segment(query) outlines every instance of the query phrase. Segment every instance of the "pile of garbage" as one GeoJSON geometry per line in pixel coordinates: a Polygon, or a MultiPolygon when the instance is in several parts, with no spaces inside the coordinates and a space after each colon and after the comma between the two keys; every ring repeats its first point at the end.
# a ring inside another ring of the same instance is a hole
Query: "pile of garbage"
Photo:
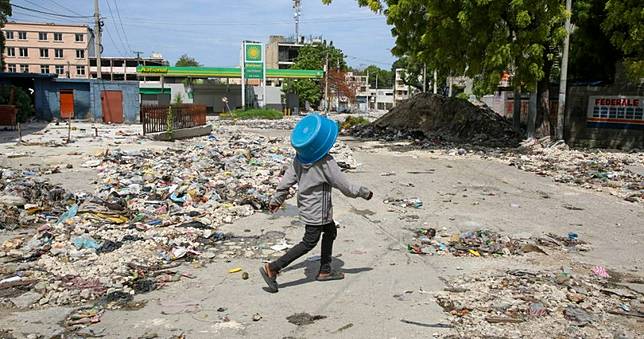
{"type": "Polygon", "coordinates": [[[19,225],[32,226],[30,235],[21,234],[0,244],[0,293],[17,305],[66,305],[93,300],[118,292],[129,294],[147,292],[187,276],[173,269],[185,261],[199,261],[237,256],[253,258],[269,258],[289,248],[282,233],[267,233],[259,236],[237,235],[222,232],[221,226],[266,208],[281,172],[293,155],[290,147],[284,146],[282,140],[221,128],[214,135],[177,143],[163,151],[144,150],[126,151],[116,149],[106,150],[86,161],[85,166],[95,168],[99,173],[96,191],[92,194],[74,194],[26,175],[19,171],[3,170],[2,191],[17,197],[11,206],[3,199],[0,210],[13,212],[2,216],[13,225],[17,222],[10,216],[17,216],[19,225]]]}
{"type": "Polygon", "coordinates": [[[275,120],[263,119],[232,120],[228,119],[220,119],[215,122],[216,125],[225,126],[241,126],[252,129],[264,129],[287,130],[292,130],[301,117],[298,116],[286,116],[282,119],[275,120]]]}
{"type": "Polygon", "coordinates": [[[560,142],[551,142],[549,137],[540,139],[530,139],[522,143],[517,152],[511,152],[501,155],[510,165],[529,172],[533,172],[540,175],[553,177],[556,182],[567,183],[581,186],[588,189],[603,190],[631,202],[644,202],[644,153],[640,152],[634,153],[610,152],[599,150],[571,150],[564,144],[560,142]],[[640,169],[639,173],[632,171],[636,167],[640,169]]]}
{"type": "Polygon", "coordinates": [[[368,125],[359,125],[352,128],[352,134],[359,137],[374,138],[383,138],[387,140],[406,139],[423,139],[430,140],[434,143],[457,142],[491,146],[513,146],[518,144],[520,137],[514,130],[510,121],[496,113],[488,107],[475,105],[466,100],[452,98],[426,93],[421,93],[395,107],[379,119],[368,125]]]}
{"type": "Polygon", "coordinates": [[[407,247],[409,253],[424,255],[449,255],[461,257],[465,256],[474,257],[501,256],[521,255],[532,252],[548,255],[548,253],[544,248],[573,251],[589,251],[591,248],[589,244],[579,238],[577,234],[573,232],[564,237],[553,234],[547,234],[541,237],[536,237],[520,235],[507,235],[485,229],[481,229],[451,234],[444,228],[439,231],[430,227],[424,227],[416,230],[412,241],[407,247]]]}
{"type": "Polygon", "coordinates": [[[53,185],[40,178],[41,171],[29,170],[16,170],[4,168],[0,168],[0,230],[14,230],[20,227],[28,227],[44,223],[65,211],[65,206],[76,201],[76,197],[58,185],[53,185]]]}
{"type": "Polygon", "coordinates": [[[453,328],[459,335],[446,337],[498,338],[522,337],[527,333],[536,338],[639,338],[636,321],[644,316],[644,306],[642,294],[612,280],[609,275],[601,276],[591,273],[588,268],[582,268],[580,274],[565,266],[560,270],[548,271],[508,270],[504,272],[484,272],[444,281],[449,285],[444,290],[434,295],[437,302],[449,316],[453,328]]]}

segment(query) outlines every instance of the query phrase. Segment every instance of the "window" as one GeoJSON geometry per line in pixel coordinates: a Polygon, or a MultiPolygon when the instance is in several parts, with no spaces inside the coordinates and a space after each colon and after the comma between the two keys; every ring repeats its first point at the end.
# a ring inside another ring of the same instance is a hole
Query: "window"
{"type": "Polygon", "coordinates": [[[29,71],[29,66],[26,64],[21,64],[20,67],[20,72],[24,73],[28,73],[29,71]]]}
{"type": "Polygon", "coordinates": [[[76,50],[76,58],[79,59],[84,59],[85,55],[84,50],[76,50]]]}
{"type": "Polygon", "coordinates": [[[48,58],[49,56],[48,49],[42,48],[40,50],[40,57],[43,58],[48,58]]]}
{"type": "Polygon", "coordinates": [[[63,75],[65,73],[64,68],[64,66],[62,65],[57,65],[55,66],[56,74],[61,75],[63,75]]]}
{"type": "Polygon", "coordinates": [[[22,57],[28,57],[28,48],[19,48],[19,56],[22,57]]]}
{"type": "Polygon", "coordinates": [[[43,73],[49,73],[49,65],[41,65],[40,68],[40,72],[43,73]]]}
{"type": "Polygon", "coordinates": [[[5,34],[6,39],[9,40],[13,40],[14,38],[14,32],[12,31],[6,31],[5,34]]]}
{"type": "Polygon", "coordinates": [[[16,65],[14,64],[8,64],[8,72],[15,73],[16,71],[16,65]]]}
{"type": "Polygon", "coordinates": [[[13,47],[7,47],[7,56],[11,57],[15,57],[15,48],[13,47]]]}
{"type": "Polygon", "coordinates": [[[57,59],[63,58],[63,49],[55,49],[55,58],[59,58],[57,59]]]}
{"type": "Polygon", "coordinates": [[[54,41],[61,41],[63,40],[62,35],[62,33],[53,33],[54,35],[54,41]]]}
{"type": "Polygon", "coordinates": [[[39,32],[39,40],[42,41],[46,41],[48,38],[48,34],[45,32],[39,32]]]}
{"type": "Polygon", "coordinates": [[[21,40],[27,40],[27,32],[18,32],[18,39],[21,40]]]}
{"type": "Polygon", "coordinates": [[[85,75],[85,66],[78,65],[77,67],[76,65],[76,74],[79,75],[85,75]]]}
{"type": "Polygon", "coordinates": [[[75,41],[78,42],[83,42],[84,40],[84,34],[78,33],[76,33],[75,36],[75,41]]]}

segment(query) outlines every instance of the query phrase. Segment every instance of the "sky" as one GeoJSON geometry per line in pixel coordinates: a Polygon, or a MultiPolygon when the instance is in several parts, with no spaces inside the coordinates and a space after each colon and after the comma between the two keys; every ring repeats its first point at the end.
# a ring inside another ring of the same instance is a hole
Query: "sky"
{"type": "MultiPolygon", "coordinates": [[[[133,51],[140,51],[147,57],[153,52],[160,53],[173,64],[183,53],[195,57],[203,66],[220,67],[236,67],[239,63],[240,42],[244,40],[267,41],[269,35],[293,36],[295,32],[292,4],[291,0],[99,0],[100,12],[104,20],[103,43],[105,56],[134,56],[133,51]]],[[[358,7],[356,0],[336,0],[329,6],[323,5],[321,0],[302,0],[302,11],[300,27],[300,35],[322,37],[344,51],[349,65],[360,69],[372,64],[388,70],[395,60],[390,51],[394,44],[390,26],[386,24],[384,16],[375,14],[367,9],[358,7]]],[[[93,19],[84,16],[93,16],[93,0],[11,0],[12,4],[49,13],[67,15],[75,18],[63,18],[14,7],[14,14],[10,19],[17,21],[93,24],[93,19]]]]}

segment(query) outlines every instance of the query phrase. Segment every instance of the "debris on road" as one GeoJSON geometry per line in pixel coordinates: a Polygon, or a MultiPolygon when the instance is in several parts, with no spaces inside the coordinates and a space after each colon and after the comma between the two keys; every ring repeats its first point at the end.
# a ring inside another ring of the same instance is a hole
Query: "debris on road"
{"type": "Polygon", "coordinates": [[[582,246],[586,249],[587,243],[577,240],[563,240],[568,238],[559,237],[552,234],[548,234],[541,237],[534,237],[526,238],[522,236],[507,235],[484,229],[451,234],[445,229],[441,230],[438,238],[435,228],[420,228],[415,231],[414,240],[407,247],[409,253],[425,255],[444,255],[477,257],[486,256],[497,256],[520,255],[533,252],[548,255],[548,253],[542,248],[546,247],[563,250],[579,250],[577,246],[582,246]]]}
{"type": "Polygon", "coordinates": [[[420,208],[424,205],[423,204],[422,200],[419,198],[413,197],[415,198],[386,198],[383,202],[390,205],[397,206],[405,208],[413,207],[414,208],[420,208]]]}
{"type": "Polygon", "coordinates": [[[354,126],[351,130],[352,135],[369,138],[382,138],[386,140],[409,139],[423,139],[433,143],[456,142],[474,143],[478,145],[499,146],[513,146],[518,144],[519,136],[513,129],[511,121],[501,116],[486,106],[477,106],[465,100],[426,93],[421,93],[395,107],[382,117],[371,124],[354,126]]]}
{"type": "Polygon", "coordinates": [[[586,275],[571,274],[568,280],[561,282],[556,279],[562,271],[543,271],[509,270],[504,272],[482,272],[462,277],[457,277],[447,281],[451,286],[468,292],[457,292],[443,291],[435,293],[436,302],[450,315],[450,322],[458,333],[468,333],[468,337],[511,337],[517,333],[530,333],[530,337],[612,337],[616,333],[625,333],[626,337],[633,338],[638,336],[625,321],[626,317],[615,316],[623,311],[623,305],[644,312],[642,305],[642,294],[616,295],[605,292],[612,284],[607,281],[586,275]]]}
{"type": "MultiPolygon", "coordinates": [[[[20,205],[15,198],[0,200],[0,225],[5,229],[25,228],[31,233],[5,241],[0,248],[0,263],[19,262],[19,273],[34,282],[15,290],[15,297],[28,291],[30,286],[38,285],[40,299],[33,301],[39,305],[67,305],[100,298],[116,291],[127,293],[145,293],[190,276],[171,270],[186,261],[212,260],[239,257],[268,259],[280,254],[273,247],[287,243],[283,232],[267,232],[253,236],[238,236],[220,231],[222,226],[265,209],[278,177],[293,154],[292,150],[273,139],[220,126],[214,135],[175,143],[165,150],[148,150],[125,151],[117,148],[98,154],[94,158],[99,177],[94,194],[68,192],[59,186],[49,184],[24,170],[1,169],[0,194],[21,198],[20,205]]],[[[339,149],[348,158],[353,158],[348,147],[339,149]]]]}

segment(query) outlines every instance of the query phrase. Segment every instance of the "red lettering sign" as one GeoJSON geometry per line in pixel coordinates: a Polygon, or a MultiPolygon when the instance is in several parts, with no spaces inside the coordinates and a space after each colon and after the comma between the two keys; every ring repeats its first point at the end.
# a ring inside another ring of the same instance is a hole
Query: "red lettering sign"
{"type": "Polygon", "coordinates": [[[600,99],[595,99],[595,105],[608,106],[639,106],[640,104],[640,100],[638,99],[615,98],[598,98],[600,99]]]}

